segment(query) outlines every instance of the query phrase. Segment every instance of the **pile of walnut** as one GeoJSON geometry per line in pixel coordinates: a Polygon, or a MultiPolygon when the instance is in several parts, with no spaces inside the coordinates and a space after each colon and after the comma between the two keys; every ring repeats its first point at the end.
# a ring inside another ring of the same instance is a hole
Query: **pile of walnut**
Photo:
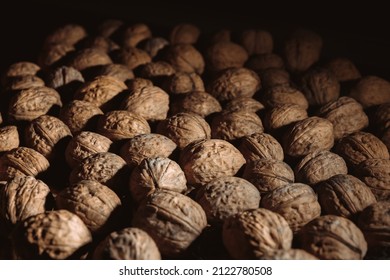
{"type": "Polygon", "coordinates": [[[337,57],[328,61],[321,61],[322,38],[314,32],[302,29],[293,31],[281,47],[281,53],[275,53],[272,35],[266,30],[250,29],[235,33],[225,29],[207,38],[193,24],[178,24],[171,29],[167,38],[155,35],[146,24],[125,24],[118,20],[108,20],[89,33],[80,25],[71,24],[58,28],[47,37],[36,62],[19,61],[9,66],[2,76],[0,143],[0,258],[32,259],[364,259],[390,258],[390,82],[376,76],[364,76],[349,58],[337,57]]]}

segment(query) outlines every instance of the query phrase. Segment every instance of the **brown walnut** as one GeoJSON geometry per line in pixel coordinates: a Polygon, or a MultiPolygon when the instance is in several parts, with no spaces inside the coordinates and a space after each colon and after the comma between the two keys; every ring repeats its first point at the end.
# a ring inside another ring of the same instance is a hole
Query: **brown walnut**
{"type": "Polygon", "coordinates": [[[122,45],[125,47],[136,47],[138,44],[140,42],[151,37],[152,37],[152,33],[150,29],[146,24],[141,23],[137,23],[132,25],[125,29],[123,36],[123,41],[122,45]]]}
{"type": "Polygon", "coordinates": [[[366,76],[361,78],[357,84],[350,90],[349,96],[356,100],[365,108],[390,102],[390,82],[386,80],[376,76],[366,76]]]}
{"type": "Polygon", "coordinates": [[[247,51],[249,55],[258,54],[262,54],[271,53],[273,49],[273,38],[270,32],[266,31],[267,30],[255,29],[247,29],[249,30],[244,30],[240,35],[240,43],[247,51]]]}
{"type": "Polygon", "coordinates": [[[260,159],[273,159],[283,161],[284,157],[283,149],[278,141],[272,136],[268,134],[264,133],[253,133],[255,134],[245,136],[242,138],[241,143],[239,147],[240,152],[242,153],[247,162],[254,161],[260,159]]]}
{"type": "Polygon", "coordinates": [[[209,46],[206,52],[205,57],[207,62],[207,66],[211,72],[215,73],[222,70],[229,68],[236,67],[243,67],[248,58],[248,54],[246,50],[241,46],[235,43],[228,41],[218,41],[209,46]]]}
{"type": "Polygon", "coordinates": [[[99,49],[93,48],[87,48],[81,50],[77,52],[68,65],[80,71],[86,70],[86,69],[90,68],[104,65],[111,64],[112,62],[111,58],[109,57],[107,53],[99,49]]]}
{"type": "Polygon", "coordinates": [[[134,79],[134,74],[132,70],[128,67],[126,65],[118,64],[109,64],[102,66],[99,71],[98,75],[105,76],[110,76],[115,78],[123,82],[134,79]]]}
{"type": "Polygon", "coordinates": [[[166,79],[162,86],[168,93],[173,94],[186,94],[190,93],[194,91],[205,91],[204,84],[202,78],[198,74],[194,73],[177,72],[166,79]]]}
{"type": "Polygon", "coordinates": [[[141,65],[149,63],[153,60],[152,59],[149,54],[145,51],[141,49],[134,47],[127,47],[121,49],[118,55],[118,59],[117,59],[119,63],[125,65],[131,70],[135,69],[136,68],[141,65]]]}
{"type": "Polygon", "coordinates": [[[195,73],[200,75],[204,72],[205,62],[202,55],[193,45],[189,44],[176,44],[168,47],[167,51],[164,56],[164,60],[171,64],[176,71],[180,72],[191,73],[195,73]]]}
{"type": "Polygon", "coordinates": [[[69,45],[74,45],[82,39],[87,36],[87,33],[85,29],[81,25],[75,24],[67,24],[65,25],[60,27],[54,30],[51,34],[47,36],[45,40],[44,45],[56,44],[59,43],[69,45]]]}
{"type": "Polygon", "coordinates": [[[352,61],[346,58],[340,57],[332,59],[327,63],[326,68],[333,72],[339,82],[342,82],[354,80],[361,78],[361,75],[359,71],[355,65],[352,61]]]}
{"type": "Polygon", "coordinates": [[[264,121],[264,125],[267,130],[271,132],[274,132],[291,124],[308,118],[308,114],[306,110],[299,105],[289,104],[281,104],[283,105],[278,105],[266,111],[264,121]]]}
{"type": "Polygon", "coordinates": [[[169,38],[171,44],[195,44],[197,41],[199,37],[200,33],[200,29],[196,26],[192,24],[186,23],[182,23],[174,26],[170,32],[169,38]]]}
{"type": "Polygon", "coordinates": [[[16,126],[5,126],[0,128],[0,153],[4,152],[9,151],[18,147],[20,143],[19,138],[19,134],[16,126]]]}

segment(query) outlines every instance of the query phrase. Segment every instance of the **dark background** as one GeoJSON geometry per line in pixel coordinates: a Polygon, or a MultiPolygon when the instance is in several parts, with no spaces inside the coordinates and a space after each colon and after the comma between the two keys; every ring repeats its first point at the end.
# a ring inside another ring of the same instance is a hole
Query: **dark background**
{"type": "Polygon", "coordinates": [[[312,29],[322,35],[324,39],[323,60],[336,56],[345,56],[353,60],[364,75],[374,74],[390,80],[390,20],[387,12],[387,8],[371,1],[367,1],[363,4],[335,3],[330,2],[322,3],[318,1],[252,1],[246,0],[224,1],[150,1],[144,0],[132,1],[106,0],[86,1],[64,0],[62,1],[13,1],[1,8],[0,21],[1,46],[0,51],[0,70],[2,71],[10,64],[17,61],[26,60],[35,61],[42,43],[46,35],[60,25],[72,22],[81,24],[86,27],[89,33],[93,33],[96,26],[104,19],[111,18],[121,19],[128,23],[144,22],[150,25],[155,34],[164,36],[172,25],[181,22],[189,22],[197,24],[204,34],[209,34],[222,28],[228,28],[234,31],[244,28],[253,27],[265,28],[272,32],[275,39],[276,48],[281,45],[287,33],[292,29],[300,26],[312,29]]]}

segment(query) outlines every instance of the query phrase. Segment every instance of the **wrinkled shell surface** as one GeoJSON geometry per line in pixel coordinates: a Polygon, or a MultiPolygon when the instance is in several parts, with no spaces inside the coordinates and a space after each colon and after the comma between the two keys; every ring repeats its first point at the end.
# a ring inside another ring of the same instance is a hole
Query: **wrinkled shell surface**
{"type": "Polygon", "coordinates": [[[72,67],[65,66],[61,66],[61,67],[56,68],[52,71],[49,73],[49,77],[47,79],[47,85],[52,88],[57,89],[71,84],[78,83],[80,84],[85,82],[85,81],[82,75],[79,71],[72,67]]]}
{"type": "Polygon", "coordinates": [[[262,96],[263,104],[267,107],[275,107],[279,105],[283,105],[287,104],[292,105],[297,105],[301,107],[305,110],[307,110],[309,106],[308,102],[305,96],[302,92],[295,88],[289,85],[281,84],[282,85],[275,86],[265,91],[263,97],[262,96]]]}
{"type": "Polygon", "coordinates": [[[205,89],[204,84],[202,79],[198,74],[194,73],[176,72],[175,74],[170,77],[167,78],[163,86],[165,90],[171,94],[186,94],[190,93],[194,91],[205,91],[205,89]]]}
{"type": "Polygon", "coordinates": [[[267,111],[265,115],[264,125],[268,131],[274,131],[293,123],[308,118],[308,114],[306,110],[299,105],[287,104],[279,105],[267,111]]]}
{"type": "Polygon", "coordinates": [[[366,76],[361,79],[351,90],[349,96],[355,99],[365,108],[390,102],[390,82],[381,78],[374,76],[366,76]]]}
{"type": "Polygon", "coordinates": [[[134,78],[134,74],[132,70],[127,67],[126,65],[118,64],[108,64],[103,66],[102,66],[99,72],[99,75],[106,76],[110,76],[115,78],[123,82],[130,80],[134,78]]]}
{"type": "Polygon", "coordinates": [[[110,64],[112,63],[112,61],[108,54],[102,50],[94,48],[87,48],[77,52],[75,56],[72,60],[69,65],[70,66],[80,71],[86,70],[86,69],[94,67],[99,66],[110,64]]]}
{"type": "Polygon", "coordinates": [[[65,25],[60,27],[55,30],[49,35],[46,37],[45,41],[45,45],[53,44],[57,43],[61,43],[69,45],[73,45],[75,44],[82,39],[87,36],[87,33],[83,26],[76,24],[67,24],[65,25]]]}
{"type": "Polygon", "coordinates": [[[133,47],[137,46],[138,43],[152,36],[152,33],[150,29],[146,24],[142,23],[137,23],[130,26],[124,31],[123,38],[123,46],[128,47],[133,47]]]}
{"type": "Polygon", "coordinates": [[[3,152],[9,151],[18,147],[20,143],[19,138],[19,134],[16,126],[5,126],[0,128],[0,153],[3,152]]]}
{"type": "Polygon", "coordinates": [[[69,45],[61,43],[57,43],[55,44],[51,44],[47,46],[44,47],[39,55],[38,60],[38,64],[44,69],[48,69],[49,67],[59,63],[65,60],[71,52],[75,51],[75,50],[74,46],[69,45]]]}
{"type": "Polygon", "coordinates": [[[268,90],[269,89],[276,86],[283,85],[289,85],[290,83],[290,75],[286,70],[278,68],[269,68],[267,69],[262,71],[259,75],[260,76],[263,88],[268,90]]]}
{"type": "Polygon", "coordinates": [[[237,67],[242,67],[248,58],[248,54],[246,50],[241,46],[235,43],[228,41],[220,41],[216,42],[209,47],[206,52],[206,59],[208,66],[212,72],[217,72],[228,68],[237,67]]]}
{"type": "Polygon", "coordinates": [[[375,110],[374,118],[375,124],[375,125],[378,130],[383,133],[384,132],[388,129],[390,128],[390,103],[386,103],[381,105],[375,110]]]}
{"type": "Polygon", "coordinates": [[[124,24],[123,23],[121,20],[113,19],[107,19],[109,20],[104,20],[97,28],[97,34],[104,37],[108,37],[107,38],[114,34],[118,29],[120,27],[124,24]]]}
{"type": "Polygon", "coordinates": [[[352,61],[346,58],[340,57],[339,58],[335,58],[328,62],[326,66],[329,70],[333,72],[336,77],[340,82],[354,80],[361,78],[361,75],[359,71],[352,61]]]}
{"type": "Polygon", "coordinates": [[[266,260],[318,260],[318,258],[304,250],[300,249],[290,249],[286,250],[280,250],[276,251],[273,255],[267,256],[262,257],[261,259],[266,260]]]}
{"type": "Polygon", "coordinates": [[[169,43],[165,38],[159,37],[154,37],[147,39],[140,43],[139,47],[145,51],[153,58],[158,54],[160,50],[164,49],[165,47],[169,45],[169,43]]]}
{"type": "Polygon", "coordinates": [[[196,73],[200,75],[204,72],[205,62],[202,55],[193,45],[189,44],[176,44],[169,47],[165,56],[164,59],[171,64],[176,71],[188,73],[196,73]]]}
{"type": "Polygon", "coordinates": [[[25,89],[27,89],[35,87],[40,87],[45,86],[45,82],[40,78],[34,75],[26,75],[24,76],[13,77],[11,81],[10,80],[6,87],[7,89],[8,90],[13,91],[17,91],[25,89]]]}
{"type": "Polygon", "coordinates": [[[273,39],[271,33],[265,30],[257,29],[247,29],[249,30],[244,30],[240,35],[240,43],[247,51],[249,55],[256,54],[260,54],[271,53],[273,49],[273,39]]]}
{"type": "Polygon", "coordinates": [[[3,79],[6,80],[9,78],[21,76],[32,75],[36,75],[40,68],[38,65],[32,62],[26,61],[21,61],[12,64],[8,67],[3,75],[3,79]]]}
{"type": "Polygon", "coordinates": [[[240,97],[232,100],[224,106],[224,111],[229,112],[242,111],[246,111],[255,113],[263,109],[264,109],[264,105],[262,104],[258,101],[252,98],[248,97],[240,97]]]}
{"type": "Polygon", "coordinates": [[[171,44],[195,44],[197,41],[199,37],[200,33],[200,29],[196,26],[192,24],[184,23],[174,26],[170,33],[169,37],[171,44]]]}
{"type": "Polygon", "coordinates": [[[125,48],[124,48],[120,51],[118,59],[118,63],[125,65],[131,70],[135,69],[136,68],[141,65],[146,64],[151,62],[152,60],[148,53],[145,51],[138,48],[132,47],[127,47],[125,48]]]}
{"type": "Polygon", "coordinates": [[[142,65],[139,67],[139,71],[138,73],[140,77],[148,79],[156,78],[161,77],[159,78],[164,77],[164,78],[172,75],[175,73],[175,69],[168,63],[164,61],[155,61],[157,62],[152,62],[142,65]]]}
{"type": "Polygon", "coordinates": [[[284,157],[283,149],[277,140],[272,136],[268,134],[264,133],[255,133],[248,136],[244,136],[241,141],[239,148],[240,151],[243,155],[247,162],[254,161],[260,159],[273,159],[283,161],[284,157]]]}
{"type": "Polygon", "coordinates": [[[279,55],[272,53],[269,53],[265,54],[260,54],[252,56],[251,56],[245,64],[246,67],[254,71],[260,75],[262,72],[268,69],[283,69],[284,67],[284,63],[283,59],[279,55]]]}

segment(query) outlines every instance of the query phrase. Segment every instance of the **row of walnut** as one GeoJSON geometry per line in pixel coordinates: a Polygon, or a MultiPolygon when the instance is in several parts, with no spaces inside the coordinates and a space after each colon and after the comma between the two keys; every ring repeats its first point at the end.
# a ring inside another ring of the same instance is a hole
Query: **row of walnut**
{"type": "Polygon", "coordinates": [[[178,24],[171,29],[167,38],[156,36],[146,24],[126,24],[118,20],[106,20],[90,35],[81,25],[71,24],[58,28],[46,38],[36,63],[22,61],[10,65],[2,77],[0,136],[0,257],[22,259],[159,259],[163,258],[308,259],[343,259],[388,258],[390,245],[390,82],[377,76],[364,76],[348,58],[335,58],[325,63],[320,60],[323,40],[316,32],[303,29],[293,31],[285,41],[282,54],[275,54],[271,32],[259,29],[243,30],[236,38],[230,30],[222,30],[208,37],[204,46],[199,28],[191,24],[178,24]]]}

